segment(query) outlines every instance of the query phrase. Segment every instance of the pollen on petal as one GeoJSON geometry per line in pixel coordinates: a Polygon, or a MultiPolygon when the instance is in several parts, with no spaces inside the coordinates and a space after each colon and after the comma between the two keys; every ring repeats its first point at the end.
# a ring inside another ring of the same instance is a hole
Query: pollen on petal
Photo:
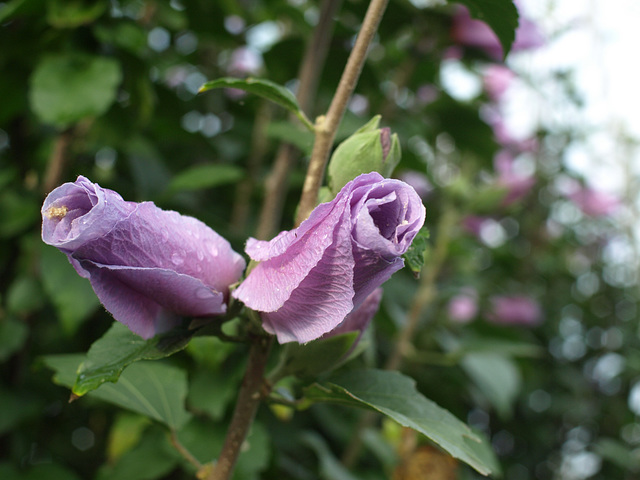
{"type": "Polygon", "coordinates": [[[61,219],[65,217],[69,210],[66,206],[57,207],[51,206],[45,213],[46,217],[50,219],[61,219]]]}

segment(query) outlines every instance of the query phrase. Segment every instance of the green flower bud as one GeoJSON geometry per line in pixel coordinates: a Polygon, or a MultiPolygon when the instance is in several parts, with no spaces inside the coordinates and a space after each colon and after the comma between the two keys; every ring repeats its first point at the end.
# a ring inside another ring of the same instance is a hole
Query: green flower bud
{"type": "Polygon", "coordinates": [[[345,184],[361,174],[375,171],[388,178],[401,159],[401,151],[397,134],[391,134],[389,128],[379,128],[380,116],[376,116],[339,145],[334,152],[328,166],[328,183],[331,191],[335,196],[345,184]]]}

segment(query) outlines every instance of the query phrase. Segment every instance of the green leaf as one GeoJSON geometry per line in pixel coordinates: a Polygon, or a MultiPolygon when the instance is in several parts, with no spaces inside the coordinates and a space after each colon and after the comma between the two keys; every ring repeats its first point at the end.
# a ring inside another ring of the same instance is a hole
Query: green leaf
{"type": "Polygon", "coordinates": [[[247,79],[225,77],[207,82],[200,88],[199,93],[203,93],[216,88],[234,88],[258,95],[275,103],[295,114],[309,130],[314,131],[313,125],[301,109],[295,97],[289,90],[282,86],[265,79],[245,78],[247,79]]]}
{"type": "Polygon", "coordinates": [[[151,480],[159,478],[164,478],[179,464],[179,456],[169,443],[165,432],[156,427],[145,431],[138,445],[121,456],[115,464],[105,464],[98,471],[96,480],[117,480],[121,479],[134,480],[151,480]]]}
{"type": "Polygon", "coordinates": [[[406,265],[413,272],[416,277],[418,277],[423,267],[425,260],[425,254],[429,246],[428,241],[430,234],[428,228],[423,226],[414,239],[411,245],[403,257],[405,259],[406,265]]]}
{"type": "Polygon", "coordinates": [[[86,2],[82,0],[47,0],[47,21],[53,26],[57,28],[75,28],[92,22],[105,12],[109,3],[102,1],[96,1],[86,2]]]}
{"type": "Polygon", "coordinates": [[[130,331],[127,327],[115,321],[112,326],[101,338],[94,342],[88,352],[85,360],[79,367],[77,377],[73,386],[73,393],[78,396],[84,395],[90,391],[94,390],[106,382],[117,382],[123,370],[129,365],[140,360],[151,360],[167,357],[185,348],[194,332],[183,329],[174,329],[164,334],[145,340],[130,331]]]}
{"type": "Polygon", "coordinates": [[[312,341],[306,344],[301,344],[293,343],[287,344],[283,352],[284,360],[279,377],[294,375],[300,377],[311,377],[316,375],[333,369],[343,362],[352,348],[354,343],[359,336],[359,332],[354,331],[324,339],[320,339],[312,341]]]}
{"type": "Polygon", "coordinates": [[[204,413],[214,420],[220,420],[223,416],[226,408],[237,397],[237,390],[242,378],[244,371],[236,368],[231,370],[227,369],[223,372],[217,372],[206,369],[199,370],[192,374],[190,381],[187,402],[191,410],[197,413],[204,413]]]}
{"type": "Polygon", "coordinates": [[[471,16],[486,23],[494,32],[498,38],[503,48],[503,56],[507,55],[515,38],[515,32],[518,26],[518,11],[512,0],[454,0],[454,3],[459,3],[464,5],[469,9],[471,16]]]}
{"type": "Polygon", "coordinates": [[[128,412],[121,412],[116,417],[110,429],[106,452],[109,464],[114,464],[125,454],[138,445],[144,432],[151,423],[149,418],[141,415],[128,412]]]}
{"type": "MultiPolygon", "coordinates": [[[[219,424],[207,420],[195,419],[186,425],[177,435],[180,443],[202,463],[206,463],[218,457],[224,442],[225,433],[219,424]]],[[[271,445],[269,435],[265,427],[258,422],[254,422],[248,435],[242,446],[236,467],[233,476],[233,480],[259,480],[258,474],[269,465],[271,445]]]]}
{"type": "Polygon", "coordinates": [[[58,54],[45,57],[40,61],[32,75],[30,82],[29,98],[32,109],[42,122],[65,128],[87,117],[104,114],[116,98],[116,91],[122,77],[120,64],[112,58],[74,54],[58,54]]]}
{"type": "Polygon", "coordinates": [[[190,191],[197,190],[235,183],[241,179],[244,174],[243,169],[235,165],[223,164],[208,164],[204,165],[198,165],[183,171],[172,179],[168,187],[168,191],[172,193],[179,191],[190,191]]]}
{"type": "Polygon", "coordinates": [[[25,420],[38,417],[41,413],[43,406],[43,400],[25,392],[14,389],[8,390],[0,387],[0,412],[3,412],[0,416],[0,435],[5,435],[25,420]]]}
{"type": "Polygon", "coordinates": [[[426,436],[453,456],[465,462],[484,475],[495,473],[498,469],[497,461],[481,438],[470,430],[471,429],[446,410],[440,407],[417,391],[413,380],[397,372],[377,370],[355,370],[333,377],[327,383],[310,385],[305,391],[305,398],[318,402],[331,402],[378,411],[388,416],[402,425],[416,430],[426,436]]]}
{"type": "Polygon", "coordinates": [[[26,323],[9,316],[8,316],[1,320],[0,321],[0,362],[3,362],[22,347],[28,335],[28,328],[26,323]]]}
{"type": "MultiPolygon", "coordinates": [[[[173,429],[178,430],[188,421],[191,416],[184,408],[185,399],[187,394],[187,376],[183,370],[165,363],[144,361],[133,364],[124,371],[116,384],[104,384],[101,388],[86,394],[91,398],[96,398],[144,415],[161,422],[173,429]]],[[[85,357],[81,354],[62,354],[42,357],[43,364],[55,372],[53,379],[55,383],[71,388],[74,384],[78,368],[85,357]]]]}
{"type": "Polygon", "coordinates": [[[320,462],[319,468],[320,472],[320,477],[324,480],[355,480],[359,479],[346,469],[330,450],[325,441],[321,436],[313,432],[305,432],[301,437],[302,442],[314,450],[320,462]]]}
{"type": "Polygon", "coordinates": [[[511,359],[499,354],[487,352],[488,353],[475,353],[467,354],[461,361],[461,365],[465,371],[496,409],[503,418],[511,417],[512,408],[521,387],[521,374],[511,359]]]}
{"type": "Polygon", "coordinates": [[[45,291],[56,309],[57,314],[64,330],[67,334],[72,335],[85,320],[99,307],[100,303],[88,280],[79,276],[64,254],[54,247],[43,244],[41,251],[40,266],[42,280],[45,291]]]}

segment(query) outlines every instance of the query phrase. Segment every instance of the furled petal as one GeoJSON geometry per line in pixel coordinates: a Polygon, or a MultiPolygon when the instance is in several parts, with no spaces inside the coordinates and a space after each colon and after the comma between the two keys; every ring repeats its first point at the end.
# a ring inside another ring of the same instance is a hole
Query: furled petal
{"type": "Polygon", "coordinates": [[[401,256],[407,249],[424,222],[425,208],[413,188],[401,181],[384,179],[379,173],[362,174],[346,184],[331,202],[319,205],[298,229],[281,233],[269,242],[249,240],[246,250],[253,259],[261,261],[232,295],[262,314],[264,328],[277,336],[281,343],[295,341],[303,343],[317,338],[333,330],[344,321],[345,317],[359,307],[371,293],[405,264],[401,256]]]}
{"type": "Polygon", "coordinates": [[[53,191],[44,202],[42,236],[44,241],[61,249],[81,276],[88,278],[104,306],[119,321],[144,338],[148,338],[173,326],[180,316],[205,316],[223,313],[226,309],[225,299],[230,285],[238,281],[245,266],[244,258],[232,250],[228,242],[200,221],[171,211],[163,211],[150,202],[140,203],[126,202],[116,193],[92,183],[80,176],[76,182],[64,184],[53,191]]]}
{"type": "Polygon", "coordinates": [[[101,188],[81,175],[75,183],[66,183],[56,189],[45,199],[42,209],[43,222],[42,227],[42,237],[45,242],[62,250],[69,251],[73,250],[85,243],[101,236],[110,231],[114,225],[133,210],[136,204],[132,202],[125,202],[120,195],[113,191],[101,188]]]}
{"type": "Polygon", "coordinates": [[[178,316],[204,316],[224,313],[226,309],[223,294],[212,289],[196,278],[170,270],[158,268],[147,268],[103,265],[85,259],[81,265],[89,274],[89,279],[100,300],[116,319],[128,326],[133,332],[144,338],[149,338],[174,326],[175,322],[160,324],[156,321],[164,317],[173,317],[177,322],[178,316]],[[168,311],[176,315],[168,316],[168,311]]]}
{"type": "MultiPolygon", "coordinates": [[[[334,203],[323,204],[317,214],[316,211],[296,229],[279,235],[270,242],[250,242],[248,253],[255,259],[260,259],[264,261],[257,265],[241,285],[232,294],[252,309],[264,312],[276,312],[291,297],[292,293],[310,273],[323,258],[328,247],[335,242],[336,227],[342,223],[340,219],[345,215],[348,198],[344,196],[334,203]],[[262,253],[261,248],[267,253],[262,253]]],[[[341,242],[348,242],[343,239],[337,239],[341,242]]]]}
{"type": "Polygon", "coordinates": [[[295,341],[302,343],[310,341],[335,328],[353,308],[353,259],[350,242],[343,240],[349,236],[348,223],[344,222],[336,229],[331,247],[326,249],[322,258],[297,287],[283,306],[276,311],[263,313],[262,317],[265,330],[276,335],[280,343],[295,341]]]}

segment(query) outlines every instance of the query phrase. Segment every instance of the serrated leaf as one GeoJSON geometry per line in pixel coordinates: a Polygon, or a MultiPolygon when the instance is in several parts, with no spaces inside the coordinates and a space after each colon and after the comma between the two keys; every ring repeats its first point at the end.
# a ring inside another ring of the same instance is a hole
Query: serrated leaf
{"type": "Polygon", "coordinates": [[[411,245],[407,251],[403,256],[406,266],[410,268],[414,275],[418,276],[422,270],[425,260],[425,253],[428,247],[428,241],[430,234],[428,228],[423,226],[414,239],[411,245]]]}
{"type": "Polygon", "coordinates": [[[450,413],[422,395],[416,389],[414,380],[397,372],[377,370],[355,370],[338,375],[321,384],[316,383],[305,390],[305,397],[312,401],[332,402],[377,411],[388,416],[402,425],[416,430],[426,436],[453,456],[465,462],[484,475],[497,472],[499,468],[497,461],[484,441],[467,426],[450,413]]]}
{"type": "MultiPolygon", "coordinates": [[[[192,416],[184,408],[188,387],[186,372],[176,367],[160,362],[141,361],[129,366],[120,376],[117,384],[105,384],[99,389],[87,393],[88,398],[96,398],[144,415],[161,422],[175,430],[179,430],[192,416]]],[[[69,388],[73,386],[78,368],[85,356],[81,354],[66,354],[61,355],[49,355],[42,358],[44,365],[55,371],[53,379],[55,383],[69,388]]]]}
{"type": "Polygon", "coordinates": [[[351,350],[355,341],[359,337],[359,332],[354,331],[324,339],[320,339],[312,341],[306,344],[290,343],[285,348],[285,358],[281,376],[294,375],[300,377],[311,377],[323,372],[331,370],[340,364],[351,350]]]}
{"type": "Polygon", "coordinates": [[[185,348],[194,332],[181,329],[174,329],[164,334],[145,340],[131,332],[127,327],[115,321],[111,328],[99,339],[93,343],[80,367],[72,389],[75,395],[81,396],[99,387],[106,382],[117,382],[123,370],[131,364],[140,360],[150,360],[164,358],[185,348]]]}
{"type": "Polygon", "coordinates": [[[179,191],[190,191],[197,190],[235,183],[241,179],[244,174],[243,169],[235,165],[223,164],[208,164],[204,165],[198,165],[183,171],[173,178],[168,187],[168,191],[172,193],[179,191]]]}
{"type": "Polygon", "coordinates": [[[301,109],[295,97],[289,90],[282,86],[265,79],[245,78],[245,79],[229,77],[225,77],[207,82],[200,88],[199,93],[203,93],[216,88],[233,88],[242,90],[265,98],[277,104],[295,114],[309,130],[313,131],[314,127],[301,109]]]}
{"type": "Polygon", "coordinates": [[[512,360],[502,355],[488,352],[482,353],[472,353],[465,355],[461,361],[461,365],[465,371],[503,418],[509,418],[511,414],[513,405],[521,388],[521,376],[519,371],[512,360]]]}
{"type": "Polygon", "coordinates": [[[87,117],[102,115],[107,110],[116,98],[116,90],[122,78],[122,73],[119,63],[111,58],[96,56],[72,54],[60,54],[44,57],[38,64],[30,79],[29,101],[32,109],[42,122],[65,128],[87,117]]]}
{"type": "Polygon", "coordinates": [[[518,11],[512,0],[456,0],[449,3],[459,3],[465,5],[469,10],[471,16],[486,23],[494,32],[498,38],[503,48],[503,56],[507,55],[515,39],[515,33],[518,26],[518,11]]]}

